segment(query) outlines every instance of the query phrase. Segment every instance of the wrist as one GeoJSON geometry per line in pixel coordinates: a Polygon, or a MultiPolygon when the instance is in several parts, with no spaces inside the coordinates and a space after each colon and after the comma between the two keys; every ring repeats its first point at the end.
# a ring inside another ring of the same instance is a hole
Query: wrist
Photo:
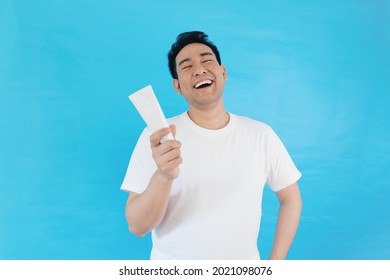
{"type": "Polygon", "coordinates": [[[171,185],[173,182],[175,178],[169,175],[167,175],[159,169],[157,169],[154,175],[156,180],[158,181],[160,185],[171,185]]]}

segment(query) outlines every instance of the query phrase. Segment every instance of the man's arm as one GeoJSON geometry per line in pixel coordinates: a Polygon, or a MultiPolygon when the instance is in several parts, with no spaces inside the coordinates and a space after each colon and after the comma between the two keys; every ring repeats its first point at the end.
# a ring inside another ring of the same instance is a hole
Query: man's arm
{"type": "Polygon", "coordinates": [[[301,210],[302,206],[302,201],[298,185],[299,184],[295,183],[291,185],[277,192],[276,192],[280,205],[277,223],[275,236],[270,257],[271,260],[284,259],[286,258],[289,249],[292,243],[296,233],[300,219],[301,210]]]}
{"type": "Polygon", "coordinates": [[[162,129],[151,135],[150,141],[152,149],[152,155],[158,168],[153,175],[145,191],[142,194],[130,193],[126,205],[125,211],[126,219],[128,223],[130,231],[134,234],[141,237],[145,235],[159,224],[163,218],[168,204],[170,193],[174,179],[178,177],[179,173],[179,166],[182,161],[180,154],[180,142],[173,140],[160,144],[160,139],[171,131],[175,136],[175,126],[169,128],[162,129]]]}

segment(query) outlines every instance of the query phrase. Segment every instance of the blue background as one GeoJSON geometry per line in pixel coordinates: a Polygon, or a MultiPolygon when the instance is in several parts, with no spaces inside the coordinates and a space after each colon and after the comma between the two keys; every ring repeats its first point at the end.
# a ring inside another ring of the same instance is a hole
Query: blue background
{"type": "MultiPolygon", "coordinates": [[[[300,227],[288,259],[390,259],[390,221],[389,217],[390,177],[389,123],[390,1],[204,1],[64,1],[19,1],[1,0],[0,8],[0,259],[148,259],[151,246],[150,237],[139,239],[128,232],[123,210],[128,195],[119,190],[132,150],[144,123],[126,96],[151,83],[165,113],[169,118],[186,110],[186,102],[173,90],[165,56],[177,35],[183,31],[204,30],[218,46],[229,77],[225,92],[225,103],[230,112],[258,119],[271,125],[283,141],[303,175],[300,185],[304,203],[300,227]]],[[[274,194],[267,188],[264,194],[262,229],[259,238],[259,247],[264,258],[268,257],[272,243],[278,204],[274,194]]]]}

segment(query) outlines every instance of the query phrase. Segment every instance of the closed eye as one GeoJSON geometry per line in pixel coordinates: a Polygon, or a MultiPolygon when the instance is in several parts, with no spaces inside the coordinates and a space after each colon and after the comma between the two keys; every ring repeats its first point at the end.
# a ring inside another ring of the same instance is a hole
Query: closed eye
{"type": "Polygon", "coordinates": [[[186,70],[191,68],[193,66],[191,65],[187,65],[183,67],[182,66],[182,70],[186,70]]]}

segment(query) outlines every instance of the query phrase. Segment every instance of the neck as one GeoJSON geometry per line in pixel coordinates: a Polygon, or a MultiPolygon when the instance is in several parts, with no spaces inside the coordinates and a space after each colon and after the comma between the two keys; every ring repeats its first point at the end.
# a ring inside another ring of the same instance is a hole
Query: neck
{"type": "Polygon", "coordinates": [[[201,127],[208,129],[215,130],[220,129],[224,127],[228,124],[230,120],[230,116],[228,112],[226,112],[224,108],[217,110],[201,111],[190,107],[189,111],[187,113],[191,120],[195,123],[201,127]]]}

